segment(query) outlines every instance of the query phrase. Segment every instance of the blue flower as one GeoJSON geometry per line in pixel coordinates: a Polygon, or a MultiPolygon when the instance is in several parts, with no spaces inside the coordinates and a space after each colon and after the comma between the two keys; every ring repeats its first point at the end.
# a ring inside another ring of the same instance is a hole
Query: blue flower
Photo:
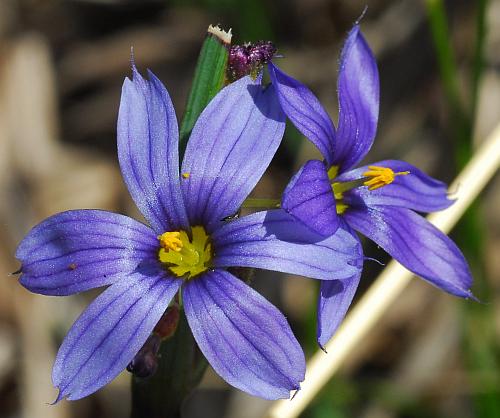
{"type": "Polygon", "coordinates": [[[273,87],[263,90],[259,82],[245,77],[223,89],[210,103],[198,119],[188,144],[181,170],[178,159],[178,126],[170,97],[161,82],[149,71],[149,80],[143,79],[134,66],[133,79],[124,81],[118,121],[118,155],[123,178],[133,199],[151,227],[123,215],[97,210],[74,210],[54,215],[33,228],[18,246],[16,257],[22,262],[20,283],[29,290],[40,294],[63,296],[102,286],[110,285],[83,313],[71,328],[59,349],[53,370],[53,383],[59,390],[59,398],[78,399],[93,393],[118,375],[139,351],[176,293],[182,289],[183,306],[193,334],[200,348],[216,372],[230,384],[248,393],[268,399],[288,398],[291,390],[298,389],[305,372],[304,355],[285,318],[277,309],[250,287],[227,271],[230,266],[252,267],[296,274],[322,280],[343,279],[359,273],[363,258],[358,242],[345,232],[326,238],[298,224],[293,217],[281,209],[260,212],[228,222],[222,220],[236,213],[271,161],[283,136],[285,120],[273,87]]]}
{"type": "MultiPolygon", "coordinates": [[[[338,229],[357,230],[371,239],[412,272],[445,291],[464,298],[472,297],[470,290],[472,279],[467,263],[457,246],[444,234],[415,212],[430,212],[444,209],[454,202],[448,198],[445,184],[428,176],[415,167],[403,161],[388,160],[353,169],[365,156],[371,147],[376,133],[379,109],[379,80],[376,62],[368,45],[356,24],[348,35],[341,56],[338,83],[339,118],[337,130],[328,114],[311,91],[304,85],[284,73],[272,63],[269,63],[270,76],[283,110],[292,122],[322,153],[325,161],[309,160],[292,179],[283,194],[282,208],[312,230],[324,236],[335,233],[338,229]]],[[[333,334],[343,318],[352,300],[360,278],[358,272],[347,280],[322,281],[318,306],[318,343],[323,346],[333,334]]]]}

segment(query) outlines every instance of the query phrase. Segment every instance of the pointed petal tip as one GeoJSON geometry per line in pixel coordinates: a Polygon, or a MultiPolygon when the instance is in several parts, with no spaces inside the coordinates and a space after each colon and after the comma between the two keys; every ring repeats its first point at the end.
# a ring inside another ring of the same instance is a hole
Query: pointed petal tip
{"type": "Polygon", "coordinates": [[[366,4],[363,10],[360,15],[356,20],[354,26],[359,28],[360,23],[362,19],[363,19],[366,14],[368,9],[368,5],[366,4]]]}
{"type": "Polygon", "coordinates": [[[60,401],[66,397],[66,395],[63,390],[56,386],[56,389],[59,391],[57,396],[55,400],[52,402],[47,404],[53,406],[60,402],[60,401]]]}
{"type": "Polygon", "coordinates": [[[380,265],[381,266],[385,267],[386,264],[377,259],[372,257],[364,256],[363,259],[365,261],[371,261],[376,263],[380,265]]]}
{"type": "Polygon", "coordinates": [[[466,300],[471,300],[478,303],[483,304],[487,304],[487,302],[485,302],[476,297],[472,292],[472,291],[469,290],[468,293],[470,293],[466,296],[465,297],[466,300]]]}
{"type": "Polygon", "coordinates": [[[129,92],[131,88],[134,84],[132,80],[127,75],[124,79],[122,86],[122,97],[129,92]]]}
{"type": "Polygon", "coordinates": [[[9,273],[9,276],[13,276],[18,275],[22,273],[22,265],[19,269],[13,272],[9,273]]]}
{"type": "Polygon", "coordinates": [[[292,390],[296,390],[295,391],[291,397],[290,400],[291,402],[294,399],[299,392],[301,388],[299,383],[298,387],[297,387],[292,390]]]}
{"type": "MultiPolygon", "coordinates": [[[[348,34],[348,38],[353,37],[354,37],[360,34],[360,28],[359,21],[358,19],[350,30],[348,34]]],[[[359,19],[363,18],[363,14],[362,14],[359,19]]]]}
{"type": "Polygon", "coordinates": [[[134,48],[132,45],[130,48],[130,63],[133,70],[136,68],[135,59],[134,48]]]}

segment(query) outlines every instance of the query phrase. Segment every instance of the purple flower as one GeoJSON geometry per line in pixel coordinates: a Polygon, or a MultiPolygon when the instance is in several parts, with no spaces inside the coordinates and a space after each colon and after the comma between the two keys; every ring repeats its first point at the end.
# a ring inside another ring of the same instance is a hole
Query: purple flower
{"type": "MultiPolygon", "coordinates": [[[[379,109],[379,80],[376,62],[368,45],[356,24],[348,36],[341,55],[338,83],[339,117],[337,130],[320,102],[307,87],[284,73],[273,64],[269,63],[271,80],[277,91],[282,108],[292,122],[322,153],[324,161],[312,160],[307,162],[293,178],[283,194],[282,208],[312,230],[327,237],[339,228],[353,228],[371,239],[412,272],[445,291],[464,298],[472,297],[470,290],[472,279],[467,263],[457,246],[444,234],[415,212],[430,212],[444,209],[454,202],[447,197],[447,185],[428,176],[415,167],[405,162],[393,160],[382,161],[358,168],[354,168],[368,153],[376,133],[379,109]]],[[[322,281],[318,306],[318,342],[323,346],[333,334],[347,311],[359,282],[359,271],[347,280],[322,281]]]]}
{"type": "Polygon", "coordinates": [[[260,212],[229,222],[222,221],[237,211],[268,166],[283,136],[285,119],[272,86],[263,91],[260,81],[245,77],[223,89],[210,103],[199,118],[193,130],[180,172],[178,157],[178,127],[172,103],[164,85],[150,72],[147,81],[133,67],[133,80],[124,81],[118,123],[118,156],[123,177],[131,195],[150,227],[125,216],[98,210],[75,210],[54,215],[33,228],[20,244],[16,256],[22,263],[21,284],[31,291],[42,294],[63,296],[111,284],[76,321],[60,347],[53,370],[53,382],[60,392],[58,398],[79,399],[92,393],[110,381],[127,366],[145,343],[175,294],[181,289],[184,310],[197,343],[215,371],[229,383],[246,392],[269,399],[287,398],[304,378],[305,362],[303,353],[284,316],[262,296],[226,270],[230,266],[252,267],[296,274],[323,280],[341,279],[358,274],[362,263],[361,250],[357,241],[344,231],[326,238],[297,223],[292,216],[281,210],[260,212]]]}

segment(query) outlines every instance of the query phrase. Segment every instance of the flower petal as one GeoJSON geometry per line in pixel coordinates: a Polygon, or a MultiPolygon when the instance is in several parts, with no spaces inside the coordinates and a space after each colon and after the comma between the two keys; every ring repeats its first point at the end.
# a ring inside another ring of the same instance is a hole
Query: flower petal
{"type": "Polygon", "coordinates": [[[434,285],[451,294],[466,298],[473,297],[470,289],[472,282],[471,272],[465,259],[456,245],[444,234],[422,217],[409,209],[385,206],[375,206],[373,207],[348,209],[344,214],[346,220],[351,227],[359,231],[371,239],[409,270],[434,285]]]}
{"type": "Polygon", "coordinates": [[[343,320],[351,304],[360,281],[361,271],[350,278],[342,280],[321,281],[320,293],[318,299],[317,326],[317,339],[319,346],[323,349],[327,343],[335,333],[343,320]]]}
{"type": "Polygon", "coordinates": [[[303,84],[284,73],[276,66],[271,61],[268,65],[270,77],[273,84],[276,88],[281,106],[286,115],[298,130],[316,146],[330,165],[333,161],[334,156],[335,138],[335,129],[332,120],[315,95],[303,84]]]}
{"type": "Polygon", "coordinates": [[[228,223],[215,232],[212,236],[214,247],[214,266],[219,267],[253,267],[301,275],[312,278],[324,280],[331,280],[348,278],[357,273],[362,267],[362,259],[358,241],[353,236],[340,227],[335,234],[326,238],[315,233],[282,210],[273,210],[255,213],[228,223]]]}
{"type": "Polygon", "coordinates": [[[230,384],[250,394],[267,399],[289,398],[291,390],[298,390],[305,374],[305,360],[304,355],[285,318],[280,311],[254,290],[226,271],[216,270],[208,273],[199,279],[189,281],[183,289],[183,300],[188,321],[194,336],[201,350],[215,371],[230,384]]]}
{"type": "Polygon", "coordinates": [[[180,188],[178,145],[178,127],[174,109],[167,91],[163,85],[152,72],[148,71],[149,80],[143,79],[134,65],[133,70],[133,82],[126,78],[123,86],[118,121],[118,155],[123,178],[136,205],[157,233],[181,229],[188,229],[189,226],[180,188]]]}
{"type": "Polygon", "coordinates": [[[331,184],[324,163],[317,160],[311,160],[306,163],[292,179],[284,191],[281,206],[288,213],[289,213],[314,231],[323,236],[329,236],[334,234],[339,225],[339,218],[336,211],[336,204],[331,184]]]}
{"type": "Polygon", "coordinates": [[[67,295],[110,284],[127,274],[135,270],[142,260],[153,258],[158,247],[158,242],[152,230],[146,226],[126,216],[98,210],[74,210],[57,214],[45,220],[33,228],[17,247],[16,257],[22,262],[20,283],[30,291],[48,295],[67,295]]]}
{"type": "Polygon", "coordinates": [[[358,163],[368,152],[373,142],[377,128],[379,108],[379,79],[376,61],[366,41],[360,31],[359,25],[355,25],[348,35],[341,55],[341,59],[338,83],[339,109],[339,120],[334,158],[332,165],[339,165],[341,172],[345,172],[358,163]]]}
{"type": "MultiPolygon", "coordinates": [[[[385,167],[392,169],[395,173],[408,171],[409,175],[398,175],[391,184],[371,191],[366,187],[360,187],[345,193],[344,198],[345,203],[349,205],[364,205],[369,206],[374,205],[397,206],[404,207],[421,212],[431,212],[448,208],[454,201],[448,198],[446,184],[427,175],[413,165],[402,161],[394,160],[384,160],[369,165],[385,167]]],[[[336,179],[339,181],[349,181],[361,178],[368,169],[368,165],[350,171],[341,175],[336,179]]]]}
{"type": "MultiPolygon", "coordinates": [[[[339,280],[321,281],[320,293],[318,298],[317,319],[317,342],[323,350],[326,344],[335,333],[346,315],[348,309],[351,304],[360,281],[362,270],[360,270],[347,279],[339,280]]],[[[343,220],[341,228],[346,229],[359,243],[359,255],[363,256],[362,251],[362,247],[356,232],[349,227],[343,220]]]]}
{"type": "Polygon", "coordinates": [[[163,270],[158,271],[138,272],[124,278],[107,289],[87,308],[70,329],[60,348],[54,365],[52,377],[53,383],[60,391],[57,401],[66,397],[71,400],[80,399],[94,392],[112,380],[125,368],[142,346],[152,331],[180,286],[181,280],[168,278],[163,270]]]}
{"type": "Polygon", "coordinates": [[[183,179],[183,190],[188,209],[191,224],[204,224],[210,231],[220,224],[222,219],[236,212],[267,168],[281,141],[285,126],[285,117],[281,110],[272,86],[263,91],[259,80],[254,81],[247,76],[227,86],[212,100],[202,113],[195,125],[188,143],[182,169],[188,178],[183,179]]]}

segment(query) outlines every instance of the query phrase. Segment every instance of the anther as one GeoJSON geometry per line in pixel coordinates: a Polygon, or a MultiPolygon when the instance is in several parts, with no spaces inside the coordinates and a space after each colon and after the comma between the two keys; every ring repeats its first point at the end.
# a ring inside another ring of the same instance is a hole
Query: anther
{"type": "Polygon", "coordinates": [[[167,250],[172,250],[178,252],[182,250],[183,244],[182,240],[180,238],[180,232],[176,231],[171,232],[166,232],[159,236],[158,237],[161,247],[167,250]]]}
{"type": "Polygon", "coordinates": [[[391,169],[386,167],[374,166],[369,166],[368,168],[369,170],[362,174],[367,180],[363,184],[368,187],[369,191],[375,190],[384,186],[390,184],[395,180],[395,176],[402,175],[407,175],[411,172],[407,171],[401,172],[395,172],[391,169]]]}

